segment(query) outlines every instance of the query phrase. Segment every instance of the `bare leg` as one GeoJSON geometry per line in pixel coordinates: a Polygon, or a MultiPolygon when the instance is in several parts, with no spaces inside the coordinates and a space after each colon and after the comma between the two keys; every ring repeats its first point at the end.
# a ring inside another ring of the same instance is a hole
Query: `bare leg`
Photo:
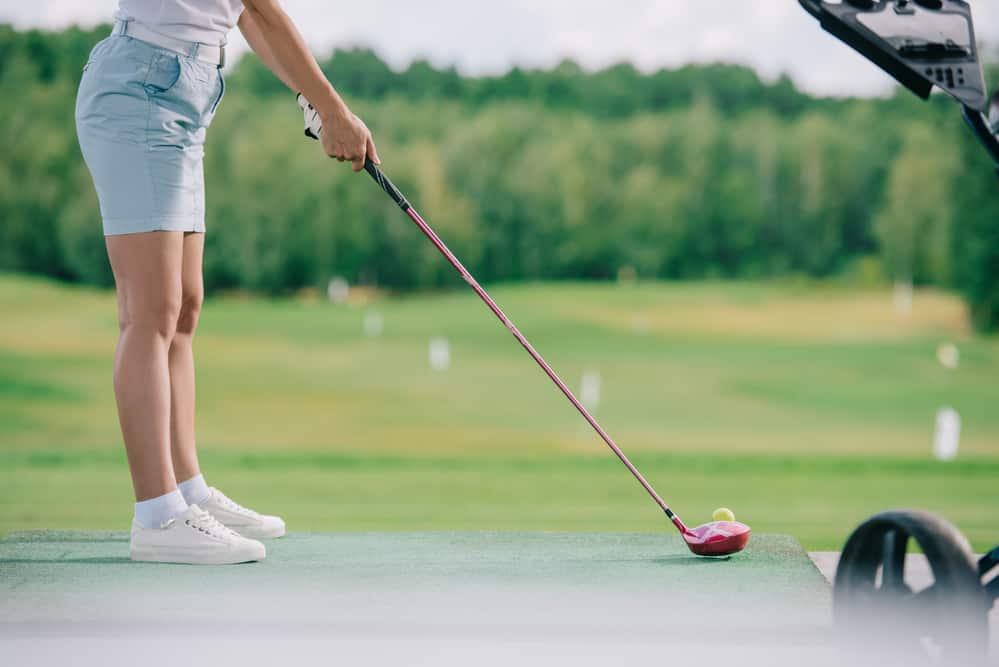
{"type": "Polygon", "coordinates": [[[202,263],[204,242],[204,233],[189,233],[184,235],[181,278],[182,290],[181,308],[176,332],[169,350],[169,366],[171,393],[171,448],[174,474],[179,483],[198,475],[200,471],[196,449],[195,426],[195,375],[193,349],[193,337],[203,301],[202,263]]]}
{"type": "Polygon", "coordinates": [[[176,489],[170,446],[171,393],[168,354],[174,336],[181,307],[181,274],[183,250],[183,232],[149,232],[106,237],[106,244],[116,282],[120,331],[114,366],[114,385],[120,423],[137,501],[155,498],[176,489]]]}

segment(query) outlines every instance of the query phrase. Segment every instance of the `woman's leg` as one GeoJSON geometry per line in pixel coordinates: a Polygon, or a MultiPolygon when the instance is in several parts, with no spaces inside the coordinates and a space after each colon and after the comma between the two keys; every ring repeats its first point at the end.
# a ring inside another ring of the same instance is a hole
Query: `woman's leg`
{"type": "Polygon", "coordinates": [[[204,297],[202,266],[204,239],[204,233],[185,233],[183,241],[183,252],[181,276],[181,304],[177,326],[168,354],[171,395],[171,445],[173,469],[177,482],[188,481],[200,474],[195,435],[195,376],[193,350],[193,338],[204,297]]]}
{"type": "Polygon", "coordinates": [[[120,423],[132,477],[136,500],[143,501],[159,497],[177,489],[171,457],[171,382],[167,355],[174,339],[182,302],[182,266],[184,237],[182,232],[149,232],[106,237],[106,244],[116,283],[120,332],[115,358],[114,385],[120,423]]]}
{"type": "Polygon", "coordinates": [[[209,487],[200,472],[195,435],[195,377],[193,347],[193,337],[196,329],[204,295],[202,271],[204,233],[188,233],[184,235],[181,280],[181,304],[177,326],[168,352],[171,392],[171,446],[173,470],[186,503],[195,504],[208,511],[217,519],[244,536],[258,539],[279,537],[285,533],[285,523],[278,517],[259,514],[233,502],[218,490],[209,487]]]}

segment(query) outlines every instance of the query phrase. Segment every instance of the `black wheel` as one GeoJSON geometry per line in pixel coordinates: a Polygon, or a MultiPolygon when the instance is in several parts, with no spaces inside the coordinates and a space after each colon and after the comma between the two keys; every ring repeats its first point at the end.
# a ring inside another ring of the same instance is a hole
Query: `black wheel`
{"type": "Polygon", "coordinates": [[[976,665],[985,662],[988,646],[987,607],[976,564],[967,541],[955,527],[929,512],[905,510],[880,513],[867,520],[854,531],[844,546],[834,582],[833,607],[836,628],[845,648],[857,657],[864,656],[892,664],[895,659],[902,664],[976,665]],[[932,583],[917,590],[906,571],[908,547],[915,542],[925,555],[932,573],[932,583]]]}

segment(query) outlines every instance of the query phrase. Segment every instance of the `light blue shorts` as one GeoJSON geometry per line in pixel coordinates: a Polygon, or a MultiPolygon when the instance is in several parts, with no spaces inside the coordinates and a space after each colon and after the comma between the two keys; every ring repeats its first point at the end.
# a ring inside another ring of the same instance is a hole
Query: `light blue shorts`
{"type": "Polygon", "coordinates": [[[221,70],[211,64],[123,35],[114,34],[95,45],[84,69],[76,101],[76,125],[80,146],[98,194],[105,236],[162,230],[204,232],[205,204],[203,164],[205,134],[225,91],[221,70]]]}

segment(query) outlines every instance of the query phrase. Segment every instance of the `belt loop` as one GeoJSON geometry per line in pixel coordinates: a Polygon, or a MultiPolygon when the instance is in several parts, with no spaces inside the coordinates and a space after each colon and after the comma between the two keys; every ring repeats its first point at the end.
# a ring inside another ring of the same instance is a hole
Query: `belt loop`
{"type": "Polygon", "coordinates": [[[194,42],[191,46],[188,55],[193,58],[197,58],[202,44],[198,42],[194,42]]]}

